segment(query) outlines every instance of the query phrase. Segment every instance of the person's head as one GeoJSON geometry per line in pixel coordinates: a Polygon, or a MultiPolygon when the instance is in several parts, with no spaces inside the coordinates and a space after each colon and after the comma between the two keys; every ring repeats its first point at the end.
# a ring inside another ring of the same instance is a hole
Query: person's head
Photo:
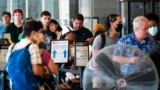
{"type": "Polygon", "coordinates": [[[104,25],[99,23],[100,24],[95,24],[93,28],[94,33],[98,31],[104,31],[104,25]]]}
{"type": "Polygon", "coordinates": [[[23,27],[23,32],[24,38],[28,38],[35,43],[38,43],[39,39],[39,37],[42,33],[42,30],[43,26],[41,22],[40,21],[36,21],[32,20],[34,21],[26,22],[23,27]]]}
{"type": "Polygon", "coordinates": [[[26,22],[28,22],[34,20],[32,17],[28,17],[27,19],[26,17],[26,22]]]}
{"type": "Polygon", "coordinates": [[[13,12],[13,16],[14,22],[21,22],[23,18],[23,13],[22,9],[14,9],[13,12]]]}
{"type": "Polygon", "coordinates": [[[51,31],[52,32],[56,32],[57,31],[61,32],[62,30],[61,26],[59,24],[56,20],[52,19],[51,20],[49,26],[49,27],[51,31]]]}
{"type": "Polygon", "coordinates": [[[73,29],[78,30],[82,29],[83,25],[84,18],[82,14],[77,14],[73,19],[72,24],[73,22],[73,29]]]}
{"type": "Polygon", "coordinates": [[[118,32],[120,32],[121,31],[123,26],[122,25],[122,20],[120,16],[116,14],[111,14],[107,17],[106,26],[106,30],[113,29],[114,29],[118,32]]]}
{"type": "Polygon", "coordinates": [[[70,31],[65,34],[64,35],[64,39],[68,39],[71,43],[72,42],[74,41],[76,36],[75,31],[70,31]]]}
{"type": "Polygon", "coordinates": [[[95,24],[93,28],[94,38],[98,35],[104,32],[104,25],[102,24],[95,24]]]}
{"type": "Polygon", "coordinates": [[[51,15],[49,11],[43,11],[42,13],[41,11],[40,18],[41,23],[42,21],[43,26],[49,26],[50,21],[51,19],[51,15]]]}
{"type": "Polygon", "coordinates": [[[148,36],[148,32],[149,26],[148,19],[143,16],[137,16],[133,21],[133,30],[136,38],[140,40],[142,40],[148,36]]]}
{"type": "Polygon", "coordinates": [[[149,33],[151,36],[155,36],[158,32],[158,27],[157,27],[159,22],[159,18],[158,15],[157,15],[153,13],[149,13],[146,15],[144,16],[149,20],[149,24],[150,28],[149,29],[149,33]]]}
{"type": "Polygon", "coordinates": [[[149,13],[146,15],[145,16],[149,21],[149,23],[150,27],[154,27],[158,25],[159,21],[159,19],[158,15],[157,15],[153,13],[149,13]]]}
{"type": "Polygon", "coordinates": [[[10,12],[8,12],[4,11],[1,16],[2,16],[2,23],[7,26],[8,25],[9,25],[11,20],[11,16],[10,12]]]}

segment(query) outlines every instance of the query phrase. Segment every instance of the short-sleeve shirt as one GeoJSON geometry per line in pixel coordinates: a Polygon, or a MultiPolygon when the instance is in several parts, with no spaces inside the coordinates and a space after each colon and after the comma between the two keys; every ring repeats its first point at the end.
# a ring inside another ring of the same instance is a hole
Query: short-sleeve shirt
{"type": "MultiPolygon", "coordinates": [[[[122,44],[120,45],[124,44],[129,45],[136,47],[140,49],[146,53],[150,51],[152,49],[156,47],[157,47],[157,45],[155,41],[154,40],[154,39],[147,37],[141,42],[141,43],[136,40],[134,33],[133,33],[126,35],[119,39],[120,40],[116,43],[118,44],[122,44]]],[[[134,69],[135,64],[123,64],[121,65],[121,69],[123,73],[124,74],[131,74],[133,67],[134,69]]],[[[129,51],[125,53],[125,56],[130,56],[131,53],[129,51]]]]}
{"type": "Polygon", "coordinates": [[[43,49],[42,52],[42,64],[45,66],[47,66],[51,57],[50,53],[45,49],[43,49]]]}
{"type": "Polygon", "coordinates": [[[24,26],[18,27],[13,23],[9,24],[6,28],[5,34],[6,33],[10,33],[11,35],[11,40],[15,43],[17,43],[19,41],[18,38],[19,34],[23,33],[22,32],[22,27],[24,26]]]}
{"type": "MultiPolygon", "coordinates": [[[[31,64],[42,64],[42,62],[39,49],[37,44],[31,44],[28,49],[30,54],[31,64]]],[[[7,62],[9,57],[11,53],[11,49],[12,49],[12,51],[24,48],[25,47],[30,43],[33,43],[28,39],[22,39],[20,42],[16,43],[16,44],[13,49],[12,48],[13,46],[13,44],[9,46],[9,47],[6,58],[6,62],[7,62]]]]}
{"type": "Polygon", "coordinates": [[[3,38],[3,33],[5,32],[6,28],[6,26],[2,24],[0,24],[0,38],[3,38]]]}
{"type": "Polygon", "coordinates": [[[76,37],[75,41],[86,41],[87,38],[92,38],[93,36],[92,32],[88,29],[84,27],[82,29],[78,30],[75,31],[76,37]]]}
{"type": "MultiPolygon", "coordinates": [[[[106,39],[105,43],[105,47],[109,45],[117,44],[115,43],[117,42],[119,38],[118,35],[114,37],[110,37],[109,34],[105,33],[105,37],[106,39]]],[[[100,33],[98,36],[97,35],[93,42],[92,47],[93,49],[97,49],[100,50],[101,48],[102,42],[102,38],[100,33]]]]}
{"type": "Polygon", "coordinates": [[[154,39],[149,37],[146,37],[141,43],[136,40],[134,33],[132,33],[127,35],[126,35],[119,39],[117,43],[118,44],[125,44],[134,46],[138,48],[147,53],[149,51],[153,48],[157,47],[157,45],[154,39]]]}
{"type": "Polygon", "coordinates": [[[49,52],[50,51],[51,45],[50,46],[51,40],[56,39],[56,34],[52,32],[48,29],[49,30],[43,30],[43,33],[44,37],[43,42],[46,46],[46,48],[49,52]]]}

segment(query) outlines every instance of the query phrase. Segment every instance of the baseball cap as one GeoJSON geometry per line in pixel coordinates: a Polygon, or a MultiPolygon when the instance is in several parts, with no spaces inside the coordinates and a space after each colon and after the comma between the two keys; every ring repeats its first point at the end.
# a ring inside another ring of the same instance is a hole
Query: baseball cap
{"type": "Polygon", "coordinates": [[[16,13],[21,13],[23,15],[22,9],[14,9],[13,11],[13,15],[16,13]]]}

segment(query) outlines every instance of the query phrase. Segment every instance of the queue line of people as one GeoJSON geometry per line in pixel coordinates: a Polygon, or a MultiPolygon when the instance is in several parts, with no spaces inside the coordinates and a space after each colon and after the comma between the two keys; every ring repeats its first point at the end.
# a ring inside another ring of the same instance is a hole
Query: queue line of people
{"type": "MultiPolygon", "coordinates": [[[[77,40],[78,41],[89,41],[91,42],[93,36],[90,30],[84,27],[83,24],[84,18],[82,14],[78,14],[74,17],[73,24],[73,28],[77,29],[75,30],[77,31],[70,31],[65,34],[65,36],[62,36],[62,29],[58,22],[56,20],[52,19],[51,20],[51,16],[50,12],[46,11],[43,11],[40,15],[40,21],[36,21],[32,18],[27,19],[25,23],[22,22],[23,16],[23,11],[20,9],[15,9],[13,12],[14,22],[9,24],[6,28],[6,30],[2,33],[10,33],[11,39],[13,42],[13,44],[9,47],[6,59],[6,62],[8,62],[11,52],[12,54],[11,48],[14,46],[13,52],[19,49],[23,48],[28,44],[21,45],[25,42],[26,43],[32,43],[29,47],[29,51],[31,55],[30,57],[33,71],[33,75],[38,76],[40,76],[46,73],[45,71],[49,70],[51,73],[55,73],[56,74],[58,69],[54,62],[53,58],[52,60],[49,50],[50,52],[50,44],[51,40],[58,40],[64,37],[64,39],[70,40],[70,45],[72,52],[73,53],[73,41],[76,41],[76,36],[79,36],[77,40]],[[31,49],[32,46],[34,46],[34,50],[33,48],[31,49]],[[72,36],[75,36],[75,38],[72,38],[72,36]],[[44,68],[45,65],[48,68],[44,68]],[[39,47],[41,49],[38,49],[38,45],[39,47]],[[14,44],[15,44],[16,44],[15,47],[14,44]],[[35,52],[32,51],[35,50],[35,52]],[[38,57],[41,56],[43,57],[38,57]],[[41,67],[42,64],[42,69],[41,67]],[[43,41],[42,39],[43,37],[43,41]]],[[[20,82],[14,81],[12,81],[13,79],[11,78],[13,88],[18,89],[17,84],[20,84],[20,82]]],[[[71,62],[73,59],[73,55],[72,53],[71,62]]],[[[10,69],[8,71],[10,74],[10,69]]],[[[22,64],[24,63],[20,63],[18,64],[22,64]]],[[[23,87],[26,88],[27,90],[27,87],[23,87]]],[[[15,56],[16,57],[19,55],[15,56]]]]}
{"type": "MultiPolygon", "coordinates": [[[[159,21],[155,21],[158,19],[153,19],[146,15],[146,17],[142,16],[140,16],[136,17],[133,23],[133,27],[134,31],[131,35],[123,36],[121,39],[118,35],[119,31],[120,33],[122,29],[122,20],[120,16],[116,14],[110,14],[107,18],[107,22],[106,24],[107,30],[104,32],[101,33],[105,33],[105,46],[102,48],[109,46],[109,45],[118,44],[121,42],[123,42],[123,44],[126,44],[135,46],[144,51],[146,52],[150,51],[146,48],[152,48],[157,47],[158,42],[159,40],[159,32],[157,28],[158,24],[159,21]],[[133,38],[134,36],[134,40],[130,40],[132,42],[127,42],[123,39],[133,38]],[[147,40],[152,38],[153,43],[149,43],[147,40]],[[157,44],[153,42],[155,38],[157,42],[157,44]],[[133,41],[138,43],[136,45],[132,43],[134,42],[133,41]],[[153,46],[154,47],[148,47],[149,44],[153,44],[149,46],[153,46]]],[[[102,41],[101,34],[97,35],[94,39],[93,36],[93,35],[91,31],[83,26],[84,18],[82,14],[78,14],[74,17],[72,22],[73,26],[72,27],[74,31],[70,31],[65,34],[67,36],[62,35],[62,30],[63,30],[57,21],[53,19],[51,19],[51,15],[50,12],[46,11],[43,11],[40,15],[40,21],[42,25],[42,32],[44,37],[43,42],[43,47],[49,51],[50,51],[50,44],[51,40],[58,40],[62,38],[64,39],[68,39],[68,41],[71,37],[70,50],[72,50],[73,46],[73,41],[87,41],[90,43],[92,43],[92,54],[95,55],[97,54],[100,49],[102,49],[100,44],[102,44],[102,41]]],[[[28,24],[23,24],[22,20],[23,18],[23,11],[20,9],[15,9],[13,12],[14,22],[9,24],[6,28],[5,33],[10,33],[11,35],[11,40],[15,43],[19,42],[18,37],[21,33],[24,35],[23,38],[25,37],[25,29],[21,28],[28,24]]],[[[58,68],[54,65],[54,62],[52,62],[54,69],[54,70],[52,72],[56,73],[58,71],[54,68],[58,68]]],[[[25,23],[32,23],[36,20],[32,20],[31,21],[25,23]]],[[[71,58],[71,62],[73,62],[73,55],[69,58],[71,58]]],[[[38,37],[40,37],[39,33],[37,36],[38,37]]],[[[132,60],[137,60],[136,58],[132,60]]],[[[50,60],[50,56],[49,54],[49,58],[50,60]]],[[[34,39],[34,34],[33,37],[34,39]]]]}

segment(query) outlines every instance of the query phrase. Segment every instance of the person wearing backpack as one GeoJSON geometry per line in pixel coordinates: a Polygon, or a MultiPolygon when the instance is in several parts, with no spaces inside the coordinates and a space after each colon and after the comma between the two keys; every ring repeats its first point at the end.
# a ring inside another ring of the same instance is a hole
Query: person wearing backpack
{"type": "MultiPolygon", "coordinates": [[[[118,31],[119,33],[122,29],[122,20],[120,16],[116,14],[111,14],[107,17],[106,28],[107,28],[106,31],[96,36],[93,42],[92,47],[92,56],[96,56],[96,55],[99,51],[100,50],[105,47],[111,45],[116,44],[116,43],[119,39],[118,31]]],[[[101,77],[93,76],[93,81],[90,82],[93,82],[93,87],[95,88],[99,88],[100,86],[100,81],[101,83],[100,78],[101,77]]],[[[93,60],[92,63],[94,70],[94,72],[98,72],[99,69],[96,67],[98,67],[98,63],[93,60]]]]}
{"type": "Polygon", "coordinates": [[[12,84],[13,88],[13,90],[36,90],[38,89],[40,85],[40,81],[38,77],[39,77],[44,74],[43,73],[42,65],[41,67],[42,62],[38,45],[34,43],[36,43],[38,41],[39,33],[42,33],[42,29],[43,27],[41,22],[35,21],[29,21],[31,22],[26,22],[23,28],[23,31],[24,39],[23,39],[19,42],[11,45],[8,50],[6,60],[7,64],[7,68],[9,76],[11,79],[12,84]]]}
{"type": "Polygon", "coordinates": [[[95,37],[95,38],[92,45],[92,54],[93,56],[97,54],[99,50],[105,47],[106,46],[114,44],[118,41],[119,37],[117,33],[121,31],[122,29],[122,20],[120,16],[116,14],[111,14],[107,17],[107,21],[106,25],[107,23],[106,29],[107,27],[107,31],[95,37]]]}

